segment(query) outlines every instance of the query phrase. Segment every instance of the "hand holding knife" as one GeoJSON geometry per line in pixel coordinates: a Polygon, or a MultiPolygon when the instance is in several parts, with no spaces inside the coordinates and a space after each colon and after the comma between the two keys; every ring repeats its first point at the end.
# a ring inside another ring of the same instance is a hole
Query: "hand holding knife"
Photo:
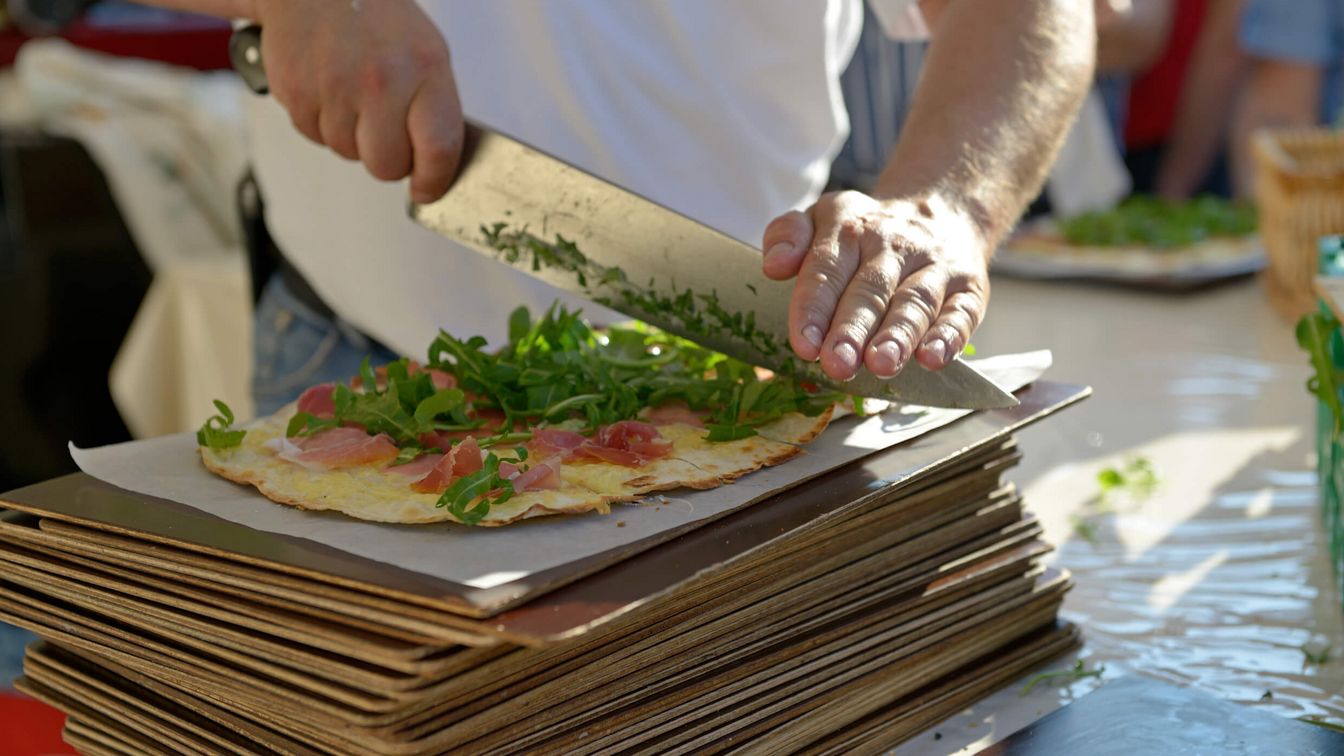
{"type": "MultiPolygon", "coordinates": [[[[587,260],[604,270],[619,270],[625,282],[620,288],[597,292],[568,271],[536,266],[521,257],[511,263],[524,272],[729,355],[767,368],[791,370],[817,383],[860,395],[929,406],[985,408],[1014,406],[1017,400],[953,355],[942,370],[930,371],[911,358],[895,377],[879,378],[859,363],[853,380],[837,381],[834,367],[798,359],[786,346],[798,346],[799,328],[790,329],[789,307],[795,286],[764,277],[761,252],[640,196],[585,173],[539,150],[468,122],[460,166],[446,194],[439,199],[411,206],[412,215],[420,223],[477,251],[500,257],[481,230],[499,222],[535,235],[543,242],[562,237],[575,243],[587,260]],[[648,303],[673,300],[689,290],[697,301],[710,296],[721,311],[751,320],[753,329],[784,349],[763,348],[764,341],[741,333],[692,327],[686,316],[648,303]],[[565,213],[564,207],[583,207],[582,213],[565,213]]],[[[258,27],[244,27],[236,32],[230,51],[234,63],[252,89],[263,92],[267,84],[258,27]]]]}

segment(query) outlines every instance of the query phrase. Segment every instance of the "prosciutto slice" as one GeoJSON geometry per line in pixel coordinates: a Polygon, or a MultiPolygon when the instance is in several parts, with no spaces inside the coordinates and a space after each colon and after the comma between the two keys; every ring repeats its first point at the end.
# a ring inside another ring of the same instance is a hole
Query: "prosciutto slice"
{"type": "Polygon", "coordinates": [[[398,448],[389,436],[382,434],[372,436],[360,429],[343,427],[325,429],[310,436],[289,439],[289,444],[278,454],[282,458],[313,470],[327,470],[360,465],[384,463],[393,459],[398,455],[398,448]]]}
{"type": "Polygon", "coordinates": [[[443,455],[430,453],[422,455],[408,463],[388,467],[387,471],[403,475],[412,480],[418,480],[430,472],[438,463],[443,455]]]}
{"type": "Polygon", "coordinates": [[[627,420],[601,427],[594,436],[576,450],[577,455],[632,467],[637,467],[659,458],[667,456],[672,450],[672,443],[660,434],[656,426],[640,421],[627,420]]]}
{"type": "Polygon", "coordinates": [[[483,466],[481,450],[474,437],[468,436],[446,453],[439,456],[430,470],[422,477],[411,484],[412,489],[424,493],[441,493],[448,488],[455,479],[481,470],[483,466]]]}
{"type": "Polygon", "coordinates": [[[683,402],[673,402],[648,409],[644,414],[644,418],[650,423],[656,425],[664,425],[680,423],[700,428],[704,428],[704,415],[692,410],[683,402]]]}
{"type": "Polygon", "coordinates": [[[325,383],[313,386],[305,390],[300,396],[297,402],[297,411],[308,413],[318,418],[329,419],[334,417],[335,409],[333,395],[335,388],[335,383],[325,383]]]}
{"type": "Polygon", "coordinates": [[[587,437],[572,431],[544,428],[533,431],[533,437],[526,445],[530,454],[539,457],[557,457],[562,460],[572,457],[576,450],[588,442],[587,437]]]}
{"type": "Polygon", "coordinates": [[[562,480],[559,474],[561,463],[560,458],[552,457],[533,462],[525,471],[512,462],[500,462],[500,477],[512,481],[516,493],[543,490],[555,490],[561,486],[562,480]]]}

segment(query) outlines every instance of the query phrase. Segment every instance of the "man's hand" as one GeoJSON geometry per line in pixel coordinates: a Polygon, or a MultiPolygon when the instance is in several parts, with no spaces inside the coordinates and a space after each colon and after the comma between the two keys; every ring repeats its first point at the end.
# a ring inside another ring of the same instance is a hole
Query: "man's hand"
{"type": "Polygon", "coordinates": [[[262,25],[262,51],[272,95],[286,108],[296,128],[311,140],[328,147],[345,158],[362,161],[372,175],[387,182],[411,176],[411,195],[418,202],[430,202],[445,193],[457,168],[463,141],[462,114],[447,47],[439,31],[412,0],[343,1],[315,0],[252,0],[249,15],[262,25]]]}
{"type": "Polygon", "coordinates": [[[913,355],[925,368],[940,369],[960,353],[983,317],[989,296],[985,242],[971,219],[940,200],[878,199],[856,192],[825,194],[805,212],[792,211],[774,220],[765,230],[763,268],[768,277],[779,280],[797,277],[789,314],[790,341],[796,353],[805,360],[819,360],[824,373],[839,381],[853,377],[861,363],[881,378],[897,374],[913,355]]]}

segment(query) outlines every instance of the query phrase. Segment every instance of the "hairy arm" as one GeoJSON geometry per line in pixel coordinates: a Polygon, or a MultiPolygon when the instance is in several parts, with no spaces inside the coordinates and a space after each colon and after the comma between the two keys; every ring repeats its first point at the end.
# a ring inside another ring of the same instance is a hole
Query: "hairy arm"
{"type": "Polygon", "coordinates": [[[825,195],[807,211],[787,213],[771,223],[764,234],[765,273],[776,280],[797,276],[790,312],[791,344],[802,359],[820,359],[823,370],[839,380],[853,375],[861,363],[880,376],[898,372],[912,356],[931,369],[943,367],[962,350],[984,313],[988,298],[987,258],[1039,189],[1092,77],[1095,41],[1091,0],[941,0],[921,3],[933,34],[922,78],[900,140],[870,196],[850,191],[825,195]]]}
{"type": "Polygon", "coordinates": [[[1231,141],[1235,189],[1239,197],[1253,196],[1254,167],[1251,148],[1251,136],[1259,129],[1316,125],[1319,119],[1322,73],[1321,66],[1281,61],[1258,60],[1254,62],[1232,124],[1231,141]]]}
{"type": "Polygon", "coordinates": [[[1155,188],[1158,194],[1172,198],[1190,197],[1208,173],[1226,141],[1228,124],[1249,62],[1238,42],[1238,29],[1244,0],[1211,0],[1183,84],[1170,139],[1157,176],[1155,188]]]}

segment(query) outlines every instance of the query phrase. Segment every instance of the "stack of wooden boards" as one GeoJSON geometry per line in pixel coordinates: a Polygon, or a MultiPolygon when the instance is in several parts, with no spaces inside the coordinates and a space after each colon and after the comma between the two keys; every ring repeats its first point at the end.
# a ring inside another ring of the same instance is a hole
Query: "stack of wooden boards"
{"type": "Polygon", "coordinates": [[[35,631],[44,639],[29,650],[19,688],[68,712],[67,739],[84,753],[562,753],[877,752],[917,733],[1076,643],[1074,630],[1055,621],[1069,579],[1041,567],[1040,529],[1001,475],[1019,459],[1012,431],[1086,395],[1076,387],[1039,383],[1021,393],[1022,407],[973,416],[632,554],[628,550],[508,592],[434,589],[365,561],[255,530],[245,546],[238,525],[178,510],[78,474],[7,494],[0,532],[0,619],[35,631]],[[149,508],[162,524],[139,530],[126,526],[149,508]],[[217,546],[226,535],[240,545],[232,551],[217,546]]]}

